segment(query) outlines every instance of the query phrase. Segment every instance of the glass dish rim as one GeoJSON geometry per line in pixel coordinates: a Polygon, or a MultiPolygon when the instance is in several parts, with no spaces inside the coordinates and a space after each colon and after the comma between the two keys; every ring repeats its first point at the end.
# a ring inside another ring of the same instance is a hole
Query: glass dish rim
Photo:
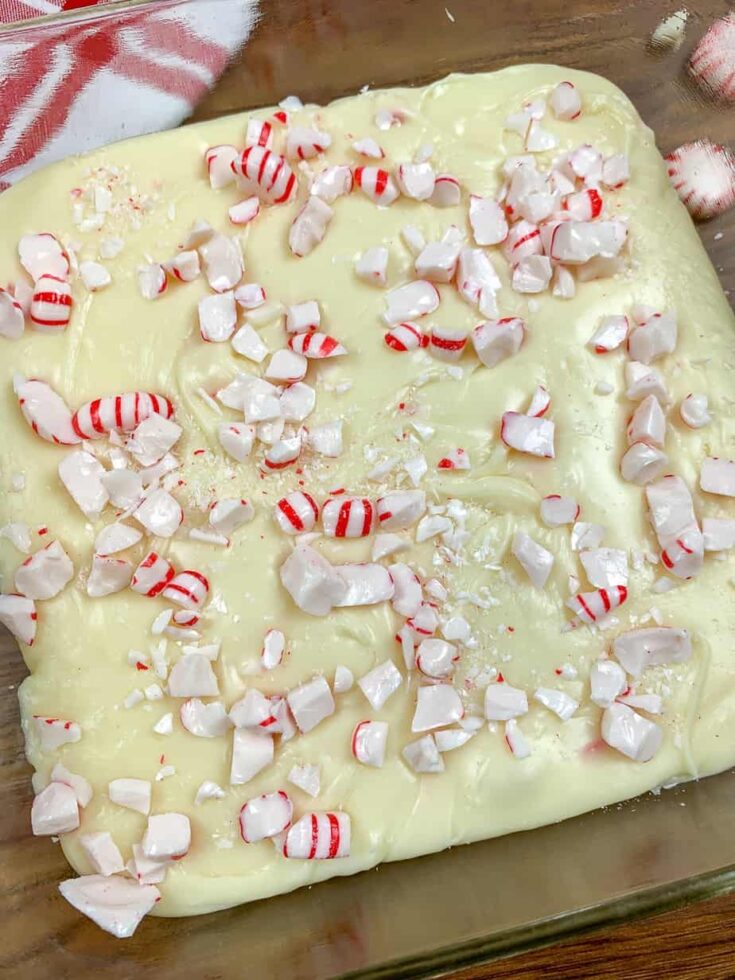
{"type": "Polygon", "coordinates": [[[103,20],[116,14],[147,6],[159,9],[169,6],[179,6],[183,3],[190,3],[192,0],[109,0],[105,3],[65,10],[45,14],[41,13],[34,17],[8,22],[0,22],[0,36],[9,33],[17,33],[81,22],[103,20]]]}

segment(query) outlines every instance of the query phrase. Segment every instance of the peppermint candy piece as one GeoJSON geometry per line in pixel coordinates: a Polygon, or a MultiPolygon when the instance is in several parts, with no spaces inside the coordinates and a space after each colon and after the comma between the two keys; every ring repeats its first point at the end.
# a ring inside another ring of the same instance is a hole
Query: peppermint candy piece
{"type": "Polygon", "coordinates": [[[505,412],[502,418],[500,436],[505,445],[520,452],[544,458],[554,458],[554,433],[555,427],[552,421],[542,418],[536,418],[514,412],[505,412]]]}
{"type": "Polygon", "coordinates": [[[488,320],[474,328],[469,337],[477,355],[482,364],[487,367],[492,367],[517,353],[523,344],[525,337],[525,326],[524,321],[516,317],[508,317],[497,320],[488,320]]]}
{"type": "Polygon", "coordinates": [[[293,814],[293,805],[288,795],[284,791],[280,790],[275,792],[259,796],[249,800],[242,806],[239,816],[240,835],[245,843],[250,843],[277,836],[285,831],[290,827],[293,814]]]}
{"type": "Polygon", "coordinates": [[[19,339],[24,332],[25,322],[23,308],[10,292],[0,287],[0,336],[13,340],[19,339]]]}
{"type": "Polygon", "coordinates": [[[642,763],[650,761],[659,749],[663,735],[661,728],[655,723],[638,714],[625,704],[615,703],[603,711],[601,734],[604,741],[611,747],[634,761],[642,763]]]}
{"type": "Polygon", "coordinates": [[[689,73],[703,88],[716,98],[729,103],[735,101],[735,80],[733,76],[732,53],[735,48],[735,15],[729,13],[713,22],[692,52],[688,64],[689,73]]]}
{"type": "Polygon", "coordinates": [[[94,455],[84,450],[77,450],[65,456],[58,466],[59,477],[69,493],[84,514],[91,519],[98,518],[110,498],[101,478],[105,472],[104,468],[94,455]]]}
{"type": "Polygon", "coordinates": [[[296,535],[312,531],[319,516],[319,509],[313,497],[308,493],[301,491],[295,491],[280,499],[274,509],[274,516],[281,530],[290,535],[296,535]]]}
{"type": "Polygon", "coordinates": [[[353,176],[355,185],[371,200],[379,206],[389,206],[398,198],[400,193],[389,172],[381,168],[373,166],[361,166],[354,169],[353,176]]]}
{"type": "Polygon", "coordinates": [[[318,860],[348,857],[350,852],[350,837],[351,827],[349,814],[342,812],[305,813],[288,831],[284,840],[282,850],[285,857],[295,859],[318,860]]]}
{"type": "Polygon", "coordinates": [[[34,328],[41,333],[57,334],[64,331],[70,320],[73,302],[69,283],[65,279],[55,276],[44,274],[36,282],[31,300],[30,313],[30,320],[34,328]]]}
{"type": "Polygon", "coordinates": [[[566,604],[583,622],[591,624],[603,619],[609,612],[621,606],[628,598],[628,589],[624,586],[617,586],[611,589],[600,589],[593,592],[581,593],[567,600],[566,604]]]}
{"type": "Polygon", "coordinates": [[[275,205],[288,202],[295,195],[297,188],[296,177],[284,157],[274,153],[264,147],[258,145],[247,147],[232,163],[232,168],[235,174],[244,179],[244,184],[252,189],[264,203],[275,205]]]}
{"type": "Polygon", "coordinates": [[[89,918],[104,930],[117,938],[126,938],[132,935],[142,919],[162,897],[155,885],[143,884],[119,876],[107,877],[99,875],[88,875],[64,881],[59,885],[59,892],[73,907],[89,918]]]}
{"type": "Polygon", "coordinates": [[[312,194],[296,216],[289,231],[288,241],[291,252],[298,257],[307,256],[323,240],[328,226],[334,215],[332,208],[319,197],[312,194]]]}
{"type": "Polygon", "coordinates": [[[83,404],[72,416],[72,427],[79,439],[97,439],[108,435],[113,429],[122,432],[129,432],[137,428],[140,423],[155,413],[169,420],[174,414],[174,407],[170,400],[162,395],[140,391],[104,397],[83,404]]]}
{"type": "Polygon", "coordinates": [[[238,157],[238,150],[232,145],[225,144],[209,147],[205,152],[204,158],[211,189],[220,189],[232,183],[234,176],[232,164],[238,157]]]}
{"type": "Polygon", "coordinates": [[[646,667],[672,663],[683,663],[690,659],[692,652],[690,636],[688,630],[669,627],[655,627],[628,631],[618,636],[613,642],[613,653],[626,672],[638,678],[646,667]]]}
{"type": "Polygon", "coordinates": [[[18,244],[18,251],[20,263],[35,283],[44,275],[49,275],[64,280],[68,278],[70,270],[70,262],[67,254],[55,236],[49,233],[23,235],[18,244]]]}
{"type": "Polygon", "coordinates": [[[381,768],[384,763],[389,724],[381,721],[362,721],[357,724],[353,732],[351,740],[351,751],[356,760],[364,765],[381,768]]]}
{"type": "Polygon", "coordinates": [[[549,104],[554,115],[558,119],[571,121],[578,118],[581,113],[582,101],[578,89],[571,81],[562,81],[554,88],[549,97],[549,104]]]}
{"type": "Polygon", "coordinates": [[[13,387],[24,417],[36,434],[45,440],[60,445],[77,445],[83,437],[78,434],[73,424],[72,414],[63,399],[45,382],[34,379],[26,379],[20,375],[15,375],[13,379],[13,387]]]}
{"type": "Polygon", "coordinates": [[[315,616],[326,616],[344,596],[346,591],[346,584],[333,566],[315,550],[307,546],[297,546],[281,567],[280,574],[282,584],[297,606],[303,611],[315,616]]]}
{"type": "Polygon", "coordinates": [[[372,502],[366,498],[348,497],[339,497],[328,500],[322,508],[321,519],[323,529],[325,534],[330,537],[343,538],[352,538],[369,536],[373,529],[375,514],[375,508],[372,502]]]}
{"type": "Polygon", "coordinates": [[[175,575],[175,570],[172,564],[154,551],[150,551],[142,560],[134,572],[129,586],[136,592],[149,597],[154,597],[160,594],[173,579],[175,575]]]}
{"type": "Polygon", "coordinates": [[[334,338],[318,331],[311,332],[295,334],[289,337],[288,344],[291,350],[309,359],[320,359],[331,358],[348,354],[343,345],[334,338]]]}
{"type": "Polygon", "coordinates": [[[23,596],[12,594],[0,594],[0,621],[15,637],[20,642],[32,647],[36,635],[37,615],[35,604],[33,600],[23,596]]]}

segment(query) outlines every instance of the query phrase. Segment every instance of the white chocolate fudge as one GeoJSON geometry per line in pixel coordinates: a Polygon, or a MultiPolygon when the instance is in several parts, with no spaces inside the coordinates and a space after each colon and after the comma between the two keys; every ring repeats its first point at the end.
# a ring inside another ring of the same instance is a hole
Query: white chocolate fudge
{"type": "Polygon", "coordinates": [[[35,770],[34,832],[55,833],[82,882],[63,886],[66,897],[114,933],[128,935],[146,911],[171,917],[208,912],[464,843],[546,824],[665,785],[723,770],[735,763],[733,682],[735,431],[732,420],[733,316],[689,217],[671,187],[653,137],[623,93],[600,77],[550,66],[525,66],[486,75],[454,76],[425,88],[369,92],[330,104],[233,116],[117,145],[54,165],[0,195],[0,316],[2,620],[16,633],[30,674],[19,689],[27,754],[35,770]],[[107,893],[126,911],[111,917],[99,901],[107,893]]]}

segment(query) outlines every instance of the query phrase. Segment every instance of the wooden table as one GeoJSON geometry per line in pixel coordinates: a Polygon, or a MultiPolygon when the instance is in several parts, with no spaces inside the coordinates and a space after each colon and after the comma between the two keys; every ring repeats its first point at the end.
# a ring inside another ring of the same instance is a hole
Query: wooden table
{"type": "MultiPolygon", "coordinates": [[[[603,0],[523,0],[489,3],[485,0],[343,0],[265,0],[265,18],[242,55],[195,114],[197,119],[267,103],[292,91],[310,100],[323,101],[371,85],[430,81],[452,70],[478,70],[531,61],[551,61],[606,74],[630,95],[656,133],[664,153],[687,139],[708,135],[731,142],[735,136],[735,109],[727,114],[693,92],[682,70],[686,55],[711,19],[727,9],[726,3],[701,0],[681,52],[655,56],[646,50],[646,38],[663,13],[675,9],[676,4],[603,0]]],[[[61,902],[54,888],[67,869],[59,848],[29,836],[30,771],[23,757],[15,690],[25,673],[21,660],[8,635],[0,636],[0,911],[5,928],[0,964],[4,977],[83,976],[74,965],[77,938],[84,934],[86,955],[95,950],[94,930],[61,902]]],[[[672,977],[716,979],[735,976],[735,895],[461,973],[458,978],[635,978],[672,977]]],[[[735,283],[735,251],[732,247],[733,216],[704,225],[701,235],[725,283],[735,283]],[[715,234],[729,230],[719,242],[715,234]]],[[[133,958],[115,965],[101,958],[106,977],[156,976],[163,961],[154,950],[145,965],[133,958]]],[[[178,976],[195,977],[182,962],[178,976]]],[[[98,950],[110,948],[100,934],[98,950]]]]}

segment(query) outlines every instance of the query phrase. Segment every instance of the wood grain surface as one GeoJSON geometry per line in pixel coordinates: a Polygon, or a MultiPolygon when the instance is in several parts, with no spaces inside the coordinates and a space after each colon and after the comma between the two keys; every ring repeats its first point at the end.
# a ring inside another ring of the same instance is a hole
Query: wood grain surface
{"type": "MultiPolygon", "coordinates": [[[[427,82],[454,70],[486,70],[529,61],[553,62],[606,74],[630,95],[666,152],[687,139],[708,136],[732,143],[735,138],[735,109],[725,112],[695,92],[682,69],[688,52],[711,20],[729,8],[724,2],[696,2],[683,49],[659,56],[647,50],[647,36],[662,16],[677,8],[675,3],[588,0],[342,0],[265,0],[263,19],[247,47],[195,114],[198,120],[270,102],[294,92],[306,100],[323,101],[370,86],[427,82]]],[[[7,634],[0,636],[0,913],[5,931],[0,949],[0,972],[4,978],[84,978],[100,971],[105,977],[188,978],[268,975],[249,970],[247,950],[231,950],[240,909],[199,920],[147,923],[135,940],[120,946],[66,906],[55,886],[69,872],[58,845],[29,836],[30,771],[24,759],[15,692],[26,671],[15,645],[7,634]],[[182,941],[194,932],[202,937],[204,955],[195,961],[181,955],[182,941]]],[[[644,978],[672,977],[716,979],[735,976],[735,895],[456,974],[459,978],[644,978]]],[[[702,237],[725,285],[735,283],[735,249],[730,248],[735,224],[731,215],[701,227],[702,237]]],[[[324,949],[323,968],[273,970],[271,976],[324,977],[335,975],[324,949]]]]}

